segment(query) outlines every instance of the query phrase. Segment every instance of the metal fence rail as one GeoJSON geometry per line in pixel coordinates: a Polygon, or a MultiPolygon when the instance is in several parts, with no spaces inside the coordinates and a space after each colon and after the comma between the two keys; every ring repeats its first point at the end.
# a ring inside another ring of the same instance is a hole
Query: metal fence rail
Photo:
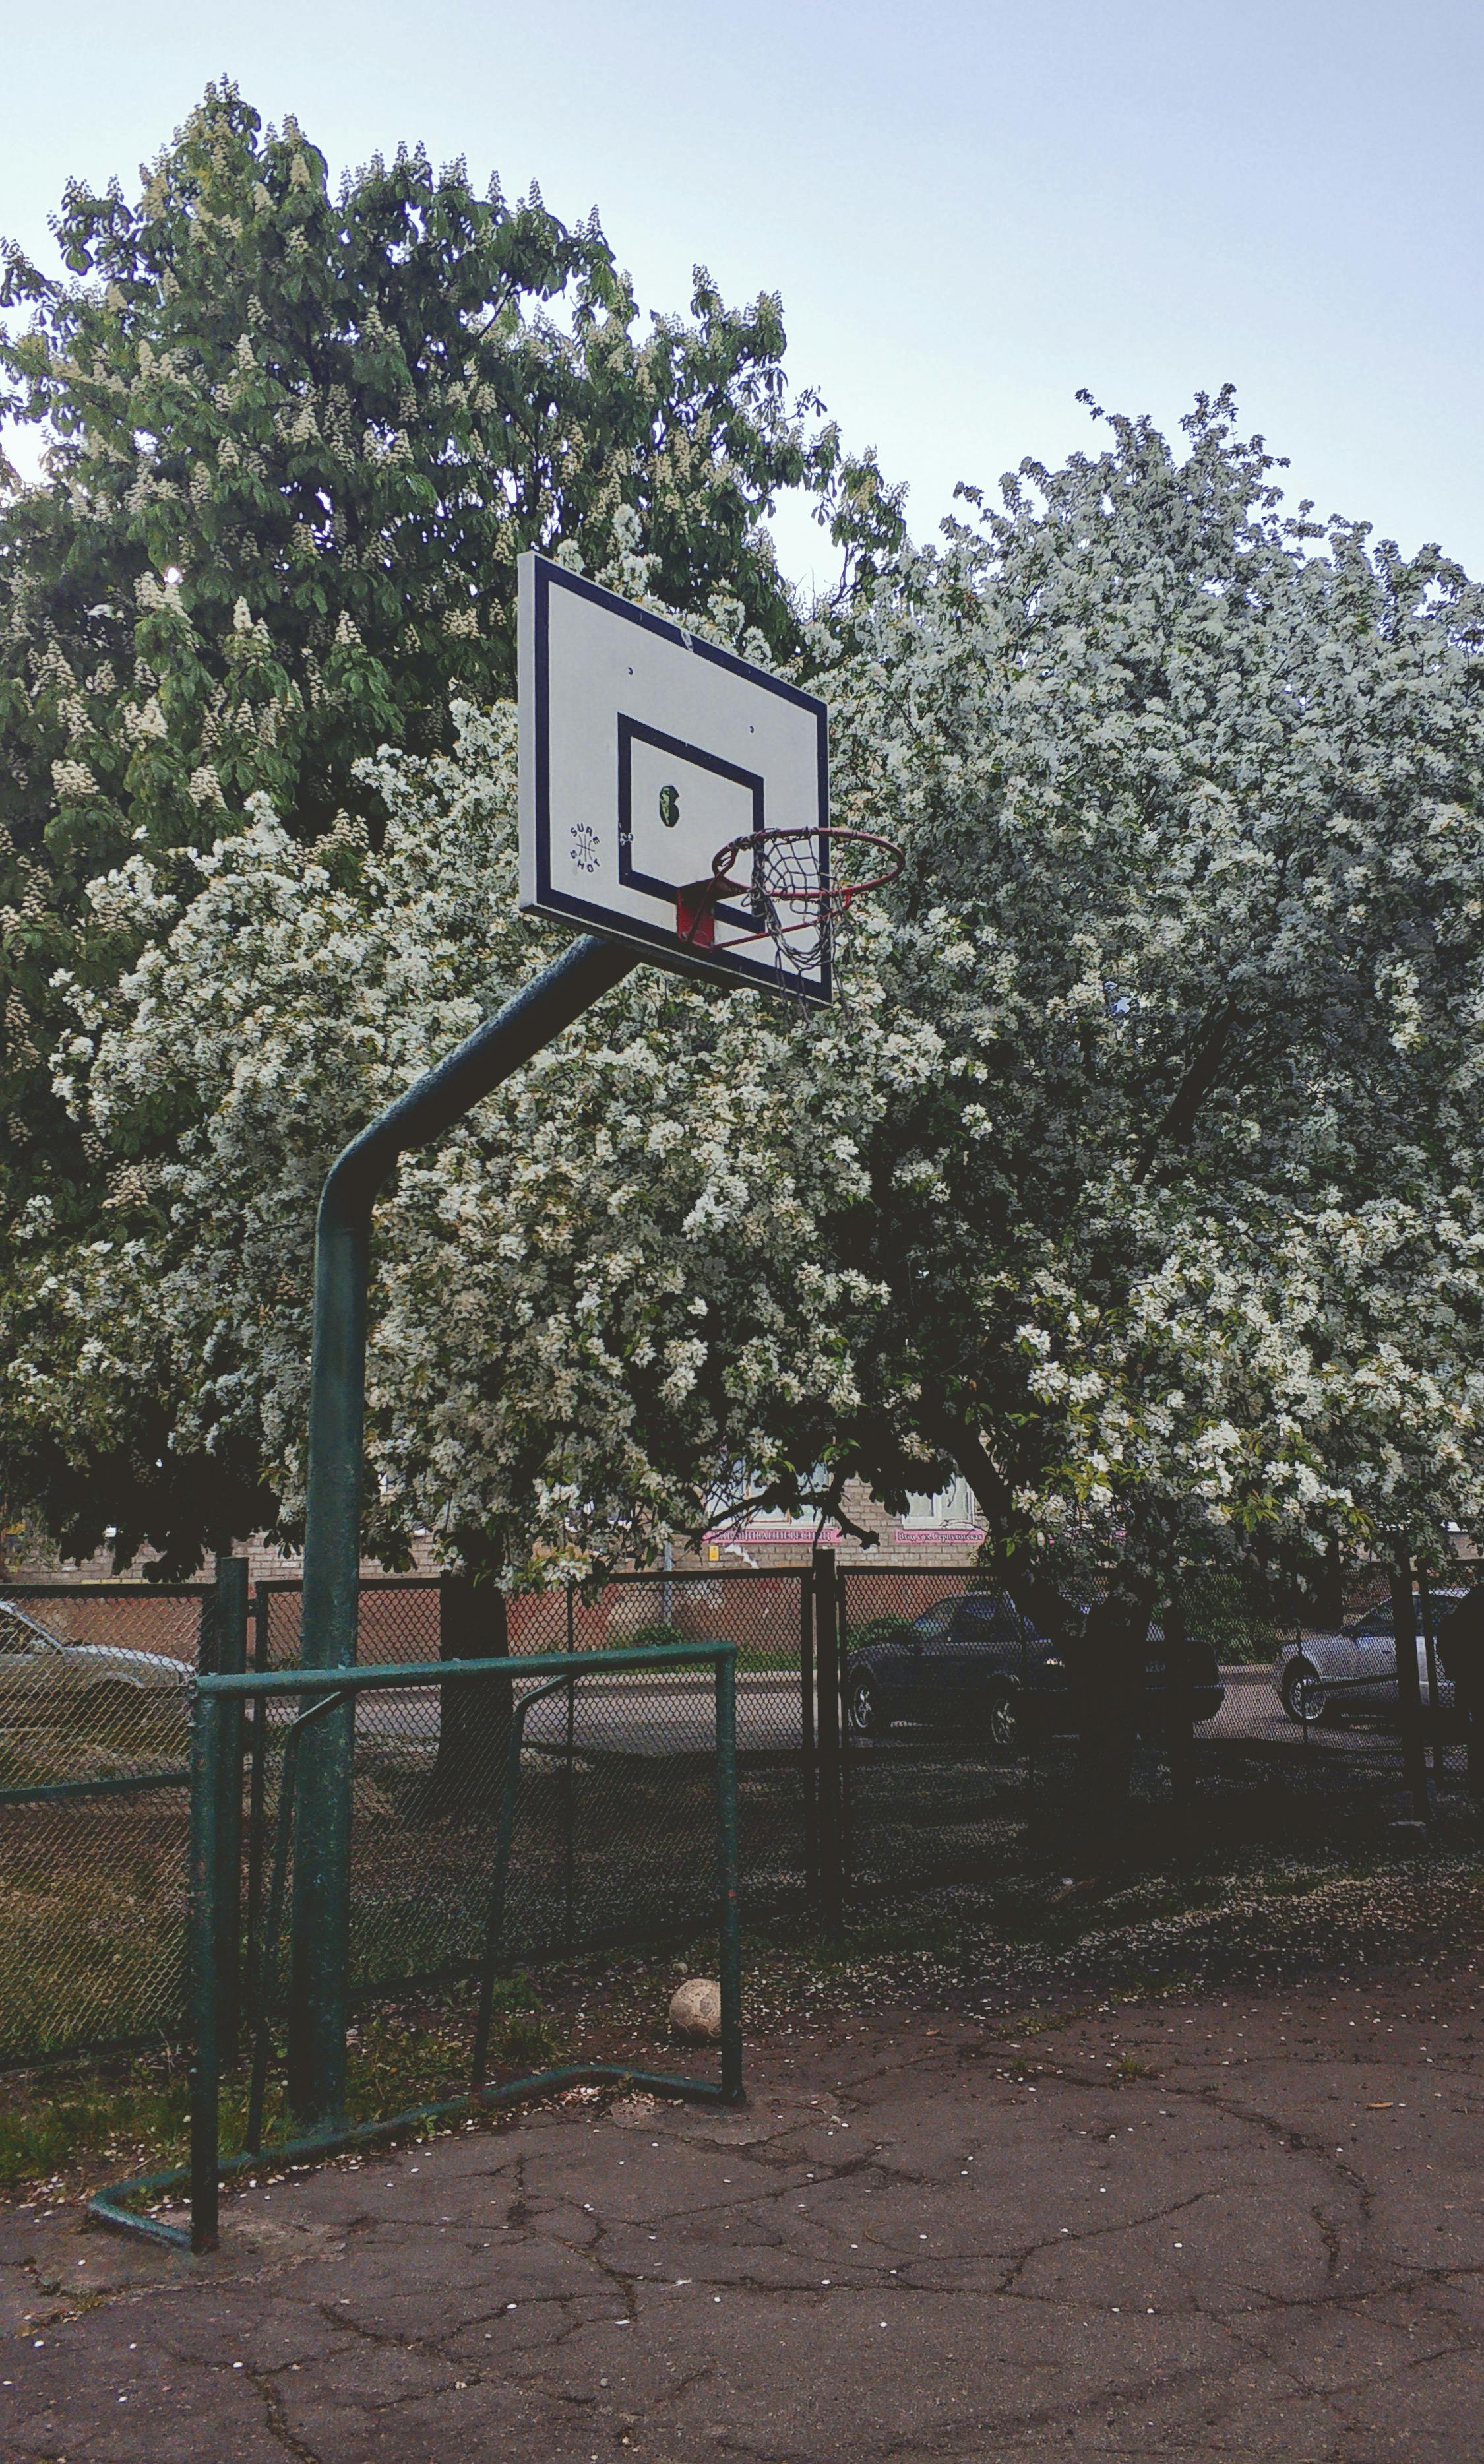
{"type": "MultiPolygon", "coordinates": [[[[509,1881],[507,1934],[523,1960],[682,1936],[706,1917],[714,1723],[709,1675],[671,1661],[563,1684],[532,1714],[525,1732],[519,1846],[509,1881]]],[[[382,1668],[437,1656],[451,1668],[496,1613],[513,1665],[543,1653],[569,1656],[578,1669],[614,1649],[725,1643],[736,1653],[741,1865],[751,1904],[775,1910],[802,1903],[808,1888],[812,1724],[803,1718],[800,1676],[812,1639],[809,1576],[798,1573],[620,1577],[591,1596],[572,1588],[515,1596],[509,1604],[455,1582],[377,1582],[362,1586],[359,1664],[382,1668]]],[[[352,1993],[470,1974],[496,1846],[495,1820],[512,1713],[510,1683],[445,1689],[382,1687],[357,1703],[351,1885],[352,1993]]],[[[263,1699],[248,1720],[246,1925],[250,1945],[261,1930],[268,1840],[276,1815],[282,1739],[263,1699]]],[[[283,1669],[296,1659],[298,1587],[276,1582],[257,1589],[254,1666],[283,1669]]]]}
{"type": "MultiPolygon", "coordinates": [[[[362,1668],[465,1663],[495,1615],[513,1662],[556,1651],[581,1672],[531,1714],[524,1744],[519,1827],[508,1887],[507,1941],[518,1961],[684,1937],[708,1918],[714,1712],[706,1670],[674,1662],[593,1672],[595,1653],[659,1644],[729,1644],[737,1661],[742,1872],[752,1905],[775,1912],[804,1907],[814,1872],[813,1717],[804,1701],[814,1644],[809,1574],[727,1573],[619,1578],[595,1595],[556,1590],[500,1601],[457,1581],[386,1578],[362,1584],[358,1648],[362,1668]]],[[[43,1722],[15,1686],[0,1692],[0,1822],[9,1923],[0,1929],[0,2063],[179,2038],[186,2026],[188,1681],[197,1668],[292,1669],[297,1662],[300,1586],[278,1578],[245,1591],[246,1561],[229,1560],[227,1608],[211,1586],[16,1586],[5,1595],[58,1638],[145,1654],[172,1682],[86,1705],[58,1696],[43,1722]]],[[[351,1888],[352,1992],[360,1996],[473,1974],[494,1857],[500,1784],[511,1717],[511,1681],[428,1689],[410,1681],[375,1688],[356,1708],[351,1888]]],[[[243,1987],[262,1946],[287,1721],[271,1694],[247,1694],[231,1744],[241,1793],[223,1794],[224,1849],[240,1878],[220,1944],[229,2045],[241,2026],[243,1987]]]]}

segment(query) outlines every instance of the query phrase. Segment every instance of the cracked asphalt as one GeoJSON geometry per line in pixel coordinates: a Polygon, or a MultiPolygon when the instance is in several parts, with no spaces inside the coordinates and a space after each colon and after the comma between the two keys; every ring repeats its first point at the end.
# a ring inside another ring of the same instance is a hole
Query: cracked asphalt
{"type": "Polygon", "coordinates": [[[1291,2464],[1467,2458],[1481,2452],[1484,2207],[1480,2194],[1481,2041],[1473,1983],[1392,1978],[1122,2008],[1021,2030],[913,2013],[777,2039],[753,2052],[748,2109],[730,2116],[583,2092],[507,2123],[252,2187],[225,2202],[223,2250],[194,2262],[82,2231],[76,2210],[10,2209],[0,2221],[2,2453],[17,2464],[602,2464],[622,2454],[822,2464],[957,2457],[1284,2458],[1291,2464]]]}

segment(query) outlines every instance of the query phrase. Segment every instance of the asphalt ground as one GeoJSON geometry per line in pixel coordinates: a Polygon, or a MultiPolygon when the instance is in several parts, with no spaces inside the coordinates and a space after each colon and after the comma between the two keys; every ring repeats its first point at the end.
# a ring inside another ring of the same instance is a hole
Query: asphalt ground
{"type": "Polygon", "coordinates": [[[1478,2453],[1484,2303],[1481,2028],[1473,1973],[1445,1958],[1412,1973],[989,2020],[905,2012],[775,2032],[751,2052],[749,2106],[732,2116],[583,2091],[504,2123],[246,2189],[225,2202],[222,2251],[193,2262],[82,2231],[76,2208],[19,2208],[0,2216],[0,2442],[16,2464],[601,2464],[624,2454],[833,2464],[1069,2455],[1146,2459],[1286,2458],[1286,2464],[1452,2463],[1478,2453]]]}

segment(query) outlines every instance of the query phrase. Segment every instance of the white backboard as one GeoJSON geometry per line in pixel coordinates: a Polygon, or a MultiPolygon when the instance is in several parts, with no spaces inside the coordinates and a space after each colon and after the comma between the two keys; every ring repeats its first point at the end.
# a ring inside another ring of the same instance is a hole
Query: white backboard
{"type": "MultiPolygon", "coordinates": [[[[780,965],[760,909],[741,900],[716,903],[709,947],[684,938],[678,919],[684,890],[711,876],[714,856],[727,843],[765,827],[822,831],[828,821],[827,713],[822,701],[535,554],[519,560],[520,908],[637,944],[657,962],[827,1002],[832,996],[828,955],[807,966],[780,965]]],[[[812,871],[828,866],[828,842],[820,839],[812,871]]]]}

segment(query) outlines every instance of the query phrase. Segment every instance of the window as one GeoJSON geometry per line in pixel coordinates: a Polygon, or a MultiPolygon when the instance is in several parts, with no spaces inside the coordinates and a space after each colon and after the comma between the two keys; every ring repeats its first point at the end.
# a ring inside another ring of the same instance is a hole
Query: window
{"type": "Polygon", "coordinates": [[[968,1484],[961,1477],[934,1495],[910,1495],[902,1520],[905,1527],[968,1527],[976,1523],[977,1517],[968,1484]]]}

